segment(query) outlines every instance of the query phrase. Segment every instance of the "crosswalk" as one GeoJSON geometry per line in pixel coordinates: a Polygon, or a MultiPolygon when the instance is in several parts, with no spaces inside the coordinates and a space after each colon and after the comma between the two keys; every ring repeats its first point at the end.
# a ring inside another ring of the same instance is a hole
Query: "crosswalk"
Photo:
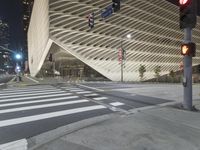
{"type": "Polygon", "coordinates": [[[60,88],[69,92],[74,93],[81,96],[82,97],[84,97],[91,100],[106,106],[110,108],[116,107],[115,110],[119,108],[120,110],[122,106],[123,109],[131,109],[130,107],[126,106],[127,105],[121,102],[119,102],[114,99],[109,97],[103,96],[99,94],[93,90],[91,91],[87,89],[85,91],[83,88],[77,87],[72,87],[60,86],[60,88]]]}
{"type": "Polygon", "coordinates": [[[105,106],[94,102],[96,101],[90,101],[89,97],[98,96],[98,94],[82,89],[72,87],[65,90],[53,86],[47,85],[42,85],[38,86],[29,86],[22,88],[11,88],[5,89],[0,91],[0,144],[19,139],[24,138],[30,137],[43,132],[71,123],[92,117],[112,113],[112,110],[111,110],[105,106]],[[19,134],[14,134],[20,130],[24,131],[19,134]]]}

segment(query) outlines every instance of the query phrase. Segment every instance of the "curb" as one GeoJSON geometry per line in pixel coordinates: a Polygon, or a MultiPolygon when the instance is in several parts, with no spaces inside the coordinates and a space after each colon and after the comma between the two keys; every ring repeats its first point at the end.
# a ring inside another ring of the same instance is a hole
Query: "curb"
{"type": "Polygon", "coordinates": [[[96,117],[87,119],[80,121],[64,126],[60,127],[55,129],[41,134],[27,139],[28,143],[28,150],[35,150],[43,145],[53,141],[61,137],[74,132],[93,125],[98,124],[105,121],[110,119],[117,115],[115,114],[107,114],[105,115],[96,117]]]}
{"type": "Polygon", "coordinates": [[[27,150],[27,146],[28,144],[26,139],[22,139],[17,141],[7,143],[5,144],[0,145],[0,150],[27,150]]]}
{"type": "Polygon", "coordinates": [[[5,83],[0,83],[0,89],[7,88],[7,84],[5,83]]]}
{"type": "Polygon", "coordinates": [[[136,113],[147,110],[152,109],[163,107],[174,105],[181,103],[179,102],[174,101],[174,102],[161,103],[161,104],[152,105],[144,107],[135,108],[128,111],[132,114],[133,113],[136,113]]]}

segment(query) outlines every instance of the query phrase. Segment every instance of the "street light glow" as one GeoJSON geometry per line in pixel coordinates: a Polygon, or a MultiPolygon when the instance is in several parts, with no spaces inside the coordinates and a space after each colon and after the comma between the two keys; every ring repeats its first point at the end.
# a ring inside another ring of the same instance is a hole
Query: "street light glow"
{"type": "Polygon", "coordinates": [[[22,57],[20,54],[17,54],[15,55],[16,59],[20,60],[22,57]]]}
{"type": "Polygon", "coordinates": [[[131,39],[131,34],[127,34],[127,38],[130,39],[131,39]]]}

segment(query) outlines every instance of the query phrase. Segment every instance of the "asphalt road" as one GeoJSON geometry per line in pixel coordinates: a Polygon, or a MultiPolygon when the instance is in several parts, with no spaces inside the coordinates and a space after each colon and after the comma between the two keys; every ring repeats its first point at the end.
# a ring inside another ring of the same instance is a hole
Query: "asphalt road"
{"type": "MultiPolygon", "coordinates": [[[[132,93],[129,90],[136,87],[130,84],[102,83],[89,83],[87,84],[76,84],[72,85],[66,84],[58,84],[53,86],[47,85],[28,86],[21,88],[11,88],[5,89],[0,91],[0,144],[6,143],[12,141],[24,138],[29,138],[39,134],[56,128],[62,126],[85,119],[106,114],[120,112],[127,112],[130,110],[137,108],[142,108],[159,104],[167,103],[173,101],[164,98],[160,98],[132,93]]],[[[138,85],[137,88],[141,88],[145,85],[138,85]]]]}

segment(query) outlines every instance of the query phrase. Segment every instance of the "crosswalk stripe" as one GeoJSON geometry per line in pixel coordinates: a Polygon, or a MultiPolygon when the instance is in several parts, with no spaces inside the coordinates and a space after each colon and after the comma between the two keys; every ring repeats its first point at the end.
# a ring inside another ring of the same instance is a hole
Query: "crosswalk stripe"
{"type": "Polygon", "coordinates": [[[48,113],[36,115],[24,117],[12,119],[0,121],[0,127],[3,127],[13,125],[25,123],[35,121],[51,118],[56,117],[68,115],[78,113],[89,111],[101,109],[105,109],[107,107],[100,105],[95,105],[93,106],[83,107],[79,108],[66,110],[62,111],[59,111],[48,113]]]}
{"type": "Polygon", "coordinates": [[[3,89],[3,91],[16,90],[24,90],[28,89],[32,90],[36,89],[35,90],[43,89],[54,88],[56,87],[50,86],[27,86],[25,87],[21,88],[23,87],[19,87],[11,88],[3,89]]]}
{"type": "Polygon", "coordinates": [[[0,100],[0,103],[3,102],[17,101],[26,100],[40,98],[45,98],[52,97],[50,98],[58,96],[65,96],[73,94],[71,93],[61,93],[59,94],[46,95],[38,96],[34,96],[26,97],[14,98],[10,99],[0,100]]]}
{"type": "MultiPolygon", "coordinates": [[[[17,91],[10,93],[9,94],[10,95],[16,95],[14,94],[18,95],[21,94],[34,93],[42,93],[56,91],[62,91],[58,89],[51,89],[49,90],[44,90],[40,91],[42,90],[38,91],[26,91],[22,92],[24,91],[18,92],[19,91],[15,92],[17,91]]],[[[4,94],[0,94],[0,96],[9,95],[7,94],[9,93],[2,93],[4,94]]]]}
{"type": "Polygon", "coordinates": [[[14,106],[26,104],[32,104],[37,103],[48,102],[55,101],[64,100],[71,99],[80,98],[77,96],[68,96],[70,97],[65,97],[53,98],[42,100],[29,101],[21,102],[17,102],[4,104],[0,104],[0,109],[1,107],[14,106]]]}
{"type": "Polygon", "coordinates": [[[46,104],[38,105],[30,106],[15,108],[8,109],[2,110],[0,110],[0,114],[13,112],[22,111],[35,109],[44,108],[50,107],[61,106],[65,105],[74,104],[88,102],[88,100],[84,100],[84,99],[82,100],[69,101],[65,102],[54,103],[46,104]]]}
{"type": "Polygon", "coordinates": [[[83,96],[87,96],[86,97],[92,96],[96,96],[100,95],[95,93],[93,94],[87,94],[83,96]]]}
{"type": "Polygon", "coordinates": [[[27,94],[23,94],[19,95],[21,94],[15,95],[4,96],[0,97],[0,99],[11,98],[15,97],[16,99],[16,97],[27,96],[40,95],[49,94],[53,94],[57,93],[55,94],[60,93],[67,93],[64,91],[55,91],[51,92],[42,92],[27,94]]]}
{"type": "Polygon", "coordinates": [[[110,105],[115,106],[121,106],[126,104],[119,102],[112,102],[114,103],[110,103],[110,105]]]}
{"type": "Polygon", "coordinates": [[[109,98],[106,97],[99,97],[95,98],[92,99],[96,100],[104,100],[109,98]]]}
{"type": "Polygon", "coordinates": [[[51,87],[53,88],[41,89],[28,89],[30,88],[26,89],[20,89],[10,90],[10,89],[5,91],[1,90],[0,93],[7,93],[20,92],[24,92],[28,91],[26,92],[30,91],[28,92],[33,91],[39,91],[52,90],[57,88],[55,88],[51,87]]]}
{"type": "Polygon", "coordinates": [[[80,92],[77,92],[77,94],[88,94],[93,92],[91,91],[84,91],[80,92]]]}
{"type": "Polygon", "coordinates": [[[80,89],[76,89],[74,90],[70,90],[68,91],[75,92],[80,92],[85,90],[80,89]]]}

